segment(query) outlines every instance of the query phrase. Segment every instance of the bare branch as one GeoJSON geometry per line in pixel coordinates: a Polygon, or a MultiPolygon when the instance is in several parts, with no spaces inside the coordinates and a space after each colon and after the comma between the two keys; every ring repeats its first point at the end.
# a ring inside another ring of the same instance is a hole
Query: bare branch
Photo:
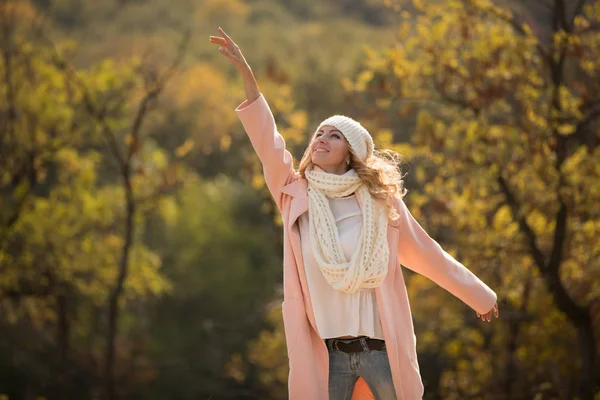
{"type": "Polygon", "coordinates": [[[178,48],[177,55],[172,63],[157,81],[153,83],[152,88],[147,91],[138,108],[131,131],[133,140],[130,142],[127,159],[130,159],[134,153],[139,137],[144,118],[148,111],[150,102],[156,99],[163,89],[168,80],[172,78],[181,63],[183,59],[190,35],[188,30],[185,34],[178,48]]]}

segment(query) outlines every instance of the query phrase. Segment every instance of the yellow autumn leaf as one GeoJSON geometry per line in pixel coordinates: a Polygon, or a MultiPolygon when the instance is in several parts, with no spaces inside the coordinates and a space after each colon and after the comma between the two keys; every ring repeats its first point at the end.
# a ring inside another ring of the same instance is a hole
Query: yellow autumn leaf
{"type": "Polygon", "coordinates": [[[264,176],[260,173],[254,173],[252,177],[251,184],[254,189],[261,189],[265,184],[264,176]]]}
{"type": "Polygon", "coordinates": [[[231,136],[229,135],[225,135],[220,138],[219,146],[220,150],[224,152],[228,150],[232,142],[231,136]]]}
{"type": "Polygon", "coordinates": [[[575,125],[571,124],[563,124],[558,126],[557,131],[562,135],[569,135],[575,132],[575,125]]]}
{"type": "Polygon", "coordinates": [[[191,138],[187,138],[182,145],[176,148],[175,153],[178,158],[181,158],[188,154],[194,147],[195,145],[195,141],[191,138]]]}

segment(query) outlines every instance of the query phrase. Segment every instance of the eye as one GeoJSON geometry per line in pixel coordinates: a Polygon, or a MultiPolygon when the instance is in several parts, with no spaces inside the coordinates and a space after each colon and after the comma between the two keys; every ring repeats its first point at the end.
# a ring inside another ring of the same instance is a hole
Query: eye
{"type": "Polygon", "coordinates": [[[314,136],[317,138],[321,136],[323,134],[319,133],[318,133],[314,136]]]}
{"type": "Polygon", "coordinates": [[[332,135],[334,137],[338,139],[340,138],[340,135],[336,133],[332,135]]]}

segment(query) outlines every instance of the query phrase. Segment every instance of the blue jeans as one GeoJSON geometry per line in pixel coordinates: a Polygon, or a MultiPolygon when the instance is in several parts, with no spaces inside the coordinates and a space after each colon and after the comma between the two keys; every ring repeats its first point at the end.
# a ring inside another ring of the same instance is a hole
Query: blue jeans
{"type": "Polygon", "coordinates": [[[362,377],[377,400],[391,400],[396,399],[396,395],[394,387],[386,348],[379,350],[369,350],[356,353],[347,353],[337,350],[328,349],[329,353],[329,400],[350,400],[353,392],[354,386],[359,377],[362,377]]]}

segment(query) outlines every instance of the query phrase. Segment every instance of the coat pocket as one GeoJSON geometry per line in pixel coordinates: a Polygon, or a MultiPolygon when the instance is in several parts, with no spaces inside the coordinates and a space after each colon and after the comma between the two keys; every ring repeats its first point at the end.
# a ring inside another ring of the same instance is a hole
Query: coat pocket
{"type": "Polygon", "coordinates": [[[286,298],[282,304],[282,312],[285,335],[288,358],[291,356],[295,348],[299,327],[299,323],[301,315],[300,303],[298,297],[286,298]]]}

